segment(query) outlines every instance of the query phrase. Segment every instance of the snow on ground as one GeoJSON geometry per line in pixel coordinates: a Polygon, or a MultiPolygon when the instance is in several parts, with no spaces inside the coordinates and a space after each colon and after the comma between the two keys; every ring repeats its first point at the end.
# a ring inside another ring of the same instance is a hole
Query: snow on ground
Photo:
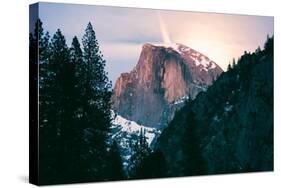
{"type": "Polygon", "coordinates": [[[227,112],[228,112],[232,111],[233,107],[233,105],[230,105],[228,101],[227,101],[224,107],[224,111],[227,112]]]}
{"type": "MultiPolygon", "coordinates": [[[[137,124],[135,121],[131,121],[126,119],[119,115],[116,115],[116,116],[112,122],[114,128],[115,127],[120,127],[120,132],[124,132],[128,134],[129,135],[133,134],[135,135],[139,135],[142,129],[144,131],[144,135],[149,145],[151,144],[156,135],[156,134],[160,134],[160,131],[155,128],[152,128],[137,124]]],[[[119,134],[113,134],[112,137],[113,138],[117,136],[119,134]]],[[[113,111],[113,116],[115,116],[115,115],[113,111]]]]}
{"type": "Polygon", "coordinates": [[[184,96],[174,102],[173,105],[181,104],[182,103],[188,100],[190,98],[188,96],[184,96]]]}
{"type": "Polygon", "coordinates": [[[218,115],[216,115],[213,117],[213,121],[218,122],[220,121],[220,118],[219,120],[218,115]]]}
{"type": "Polygon", "coordinates": [[[197,87],[199,89],[200,89],[205,92],[206,90],[207,92],[207,87],[201,86],[197,84],[194,86],[197,87]]]}
{"type": "Polygon", "coordinates": [[[114,111],[111,111],[113,119],[111,128],[110,140],[115,140],[119,146],[121,157],[123,161],[124,168],[126,169],[130,163],[130,159],[134,151],[133,148],[135,143],[138,141],[141,130],[145,131],[144,132],[144,135],[150,147],[154,139],[158,137],[161,133],[161,131],[155,128],[145,127],[147,126],[137,124],[135,121],[131,121],[119,115],[114,113],[114,111]]]}

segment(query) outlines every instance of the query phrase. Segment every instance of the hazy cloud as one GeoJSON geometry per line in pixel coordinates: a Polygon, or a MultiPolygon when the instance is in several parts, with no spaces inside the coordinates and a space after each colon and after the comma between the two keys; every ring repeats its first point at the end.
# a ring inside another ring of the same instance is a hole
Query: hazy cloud
{"type": "Polygon", "coordinates": [[[123,72],[130,71],[137,63],[140,53],[142,45],[147,42],[158,44],[163,43],[164,39],[173,43],[182,43],[207,55],[224,69],[226,69],[228,63],[233,57],[238,58],[245,50],[254,51],[258,45],[262,46],[266,38],[266,34],[273,35],[273,17],[250,16],[238,15],[190,12],[178,11],[169,11],[146,9],[127,8],[100,6],[77,5],[65,4],[40,3],[40,16],[46,29],[52,34],[60,27],[67,40],[68,44],[71,44],[72,37],[76,35],[81,39],[88,22],[92,23],[100,45],[100,48],[107,62],[107,69],[109,73],[109,77],[115,82],[116,78],[123,72]]]}

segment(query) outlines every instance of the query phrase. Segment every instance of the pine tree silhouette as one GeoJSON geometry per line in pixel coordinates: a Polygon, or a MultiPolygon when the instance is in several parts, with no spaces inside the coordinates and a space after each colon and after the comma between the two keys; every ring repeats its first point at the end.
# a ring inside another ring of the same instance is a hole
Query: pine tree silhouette
{"type": "Polygon", "coordinates": [[[137,142],[135,144],[133,150],[133,155],[132,155],[130,160],[130,164],[128,168],[129,174],[129,178],[134,179],[144,178],[143,171],[143,162],[151,153],[151,149],[150,149],[146,140],[145,135],[143,129],[141,129],[139,138],[137,142]]]}
{"type": "Polygon", "coordinates": [[[126,178],[124,172],[121,156],[120,158],[120,152],[117,144],[116,141],[114,141],[111,146],[111,148],[109,154],[109,162],[111,163],[110,168],[110,180],[122,180],[126,178]]]}
{"type": "MultiPolygon", "coordinates": [[[[74,37],[70,48],[67,47],[65,38],[59,28],[50,41],[49,33],[43,30],[42,22],[38,19],[35,29],[34,34],[30,33],[30,49],[34,50],[39,49],[39,57],[31,53],[30,60],[35,63],[37,58],[39,59],[39,130],[40,147],[39,152],[40,158],[39,162],[40,170],[39,174],[40,184],[68,183],[112,179],[112,174],[109,173],[113,165],[110,161],[110,156],[108,150],[109,146],[107,141],[107,137],[111,123],[110,103],[111,91],[110,92],[111,84],[104,69],[106,63],[103,59],[91,24],[89,23],[82,41],[84,50],[82,51],[77,37],[74,37]]],[[[118,159],[117,153],[115,152],[115,159],[118,159]]]]}
{"type": "Polygon", "coordinates": [[[85,33],[82,39],[83,49],[83,59],[85,66],[85,81],[81,82],[79,87],[84,89],[80,96],[83,104],[82,119],[84,130],[84,135],[86,143],[83,147],[84,159],[84,163],[89,164],[87,171],[90,180],[103,180],[108,178],[107,175],[108,162],[104,156],[107,156],[107,151],[108,145],[106,141],[111,123],[111,112],[110,110],[111,106],[110,102],[111,94],[111,82],[108,81],[107,74],[104,69],[105,67],[105,60],[103,60],[95,34],[91,23],[88,23],[85,33]]]}

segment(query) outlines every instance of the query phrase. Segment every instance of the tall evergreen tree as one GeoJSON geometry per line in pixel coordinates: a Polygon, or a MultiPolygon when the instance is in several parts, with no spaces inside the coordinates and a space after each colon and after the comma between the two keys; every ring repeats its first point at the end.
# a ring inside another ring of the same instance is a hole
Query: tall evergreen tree
{"type": "Polygon", "coordinates": [[[232,68],[230,62],[229,63],[227,67],[227,71],[230,71],[232,68]]]}
{"type": "Polygon", "coordinates": [[[137,142],[135,144],[133,149],[133,153],[131,157],[130,162],[128,169],[129,174],[129,178],[133,179],[146,178],[144,177],[143,168],[143,163],[146,159],[151,153],[151,149],[150,149],[146,140],[144,131],[141,129],[139,138],[137,142]]]}
{"type": "Polygon", "coordinates": [[[84,156],[85,160],[90,162],[88,171],[90,172],[90,180],[102,180],[108,178],[105,172],[107,168],[107,161],[105,158],[108,146],[106,141],[110,126],[111,122],[111,106],[110,102],[111,94],[111,84],[108,79],[107,74],[105,71],[105,61],[102,56],[99,47],[92,25],[89,23],[85,31],[85,34],[82,39],[83,49],[83,58],[85,66],[85,82],[81,82],[83,88],[85,89],[85,93],[80,94],[83,101],[83,125],[85,129],[84,134],[86,142],[87,141],[85,150],[86,154],[84,156]]]}
{"type": "Polygon", "coordinates": [[[73,76],[73,67],[71,67],[69,59],[69,51],[64,37],[60,30],[58,30],[51,39],[50,52],[50,56],[48,64],[48,77],[46,77],[44,85],[45,85],[45,97],[47,98],[47,102],[46,113],[48,125],[48,130],[46,134],[46,138],[48,136],[53,140],[49,140],[49,146],[51,153],[47,154],[51,160],[50,164],[52,169],[52,171],[49,176],[53,178],[51,181],[58,182],[66,182],[69,177],[70,172],[68,168],[69,157],[69,150],[73,147],[69,143],[73,137],[71,136],[73,125],[73,107],[74,109],[73,101],[73,97],[71,97],[71,93],[73,90],[72,80],[73,76]]]}
{"type": "Polygon", "coordinates": [[[90,22],[86,28],[86,32],[82,40],[84,52],[83,56],[85,65],[86,77],[85,89],[86,109],[86,115],[88,119],[89,127],[93,127],[96,129],[103,131],[108,131],[109,126],[111,121],[110,105],[111,89],[111,84],[108,79],[107,74],[104,69],[105,69],[105,60],[103,60],[94,31],[90,22]]]}
{"type": "Polygon", "coordinates": [[[235,58],[233,58],[232,63],[232,68],[234,69],[236,67],[236,63],[235,58]]]}
{"type": "Polygon", "coordinates": [[[110,171],[110,176],[109,174],[110,180],[121,180],[125,179],[125,176],[122,161],[120,154],[120,152],[117,144],[116,141],[114,141],[111,146],[109,154],[109,158],[110,166],[109,165],[110,171]]]}
{"type": "MultiPolygon", "coordinates": [[[[83,94],[86,92],[84,92],[84,88],[80,87],[85,83],[86,76],[85,78],[85,64],[83,60],[83,54],[78,38],[75,36],[72,41],[72,44],[70,48],[70,60],[73,65],[74,63],[75,69],[75,76],[74,74],[75,79],[79,82],[75,83],[75,87],[83,94]]],[[[80,105],[82,105],[81,103],[80,105]]]]}
{"type": "Polygon", "coordinates": [[[85,172],[87,168],[87,164],[84,164],[81,158],[81,147],[84,143],[83,138],[83,121],[81,121],[83,105],[81,101],[81,93],[83,93],[83,88],[81,87],[81,83],[84,79],[84,66],[82,52],[79,41],[78,41],[77,37],[74,37],[71,46],[69,50],[69,62],[64,66],[65,68],[67,78],[65,78],[65,86],[67,86],[65,90],[65,96],[67,96],[68,102],[64,106],[64,107],[68,113],[67,117],[68,125],[65,130],[64,130],[67,148],[66,153],[65,160],[68,164],[68,170],[69,168],[68,177],[70,179],[72,179],[78,182],[84,181],[86,176],[85,172]]]}
{"type": "Polygon", "coordinates": [[[33,36],[33,38],[31,33],[31,38],[33,45],[32,53],[36,54],[35,60],[33,61],[38,62],[39,76],[39,106],[40,104],[39,113],[39,122],[41,127],[45,126],[44,125],[47,121],[46,113],[45,109],[47,109],[48,102],[47,101],[46,90],[47,88],[45,82],[48,78],[49,76],[48,72],[48,68],[50,53],[50,38],[49,33],[44,31],[43,26],[43,24],[40,19],[38,19],[35,24],[35,28],[33,36]]]}
{"type": "Polygon", "coordinates": [[[36,63],[38,60],[39,79],[38,77],[39,87],[39,147],[39,157],[40,155],[39,166],[40,166],[39,171],[40,177],[39,182],[43,183],[49,183],[53,181],[53,177],[51,174],[55,175],[56,171],[54,168],[55,157],[53,154],[53,146],[55,142],[56,134],[55,126],[51,122],[50,114],[51,110],[50,107],[52,106],[53,102],[50,97],[48,89],[49,89],[50,79],[51,75],[49,70],[50,48],[49,36],[48,32],[44,31],[42,22],[38,19],[36,22],[33,37],[31,38],[33,45],[33,49],[36,56],[34,60],[36,63]]]}
{"type": "MultiPolygon", "coordinates": [[[[40,132],[45,125],[45,121],[46,117],[44,111],[41,107],[46,104],[45,99],[38,95],[37,91],[39,89],[41,94],[42,88],[42,82],[44,81],[40,75],[46,75],[46,70],[45,72],[44,66],[48,57],[48,53],[49,41],[49,37],[48,33],[44,31],[42,25],[42,23],[39,18],[35,23],[34,31],[29,34],[29,52],[30,74],[30,87],[36,90],[32,91],[34,92],[30,92],[30,102],[39,100],[39,107],[35,104],[30,103],[30,107],[31,125],[37,125],[37,119],[33,117],[36,112],[37,114],[39,109],[39,117],[37,117],[39,122],[39,127],[33,129],[35,130],[30,130],[32,134],[37,134],[37,128],[40,132]],[[40,77],[37,76],[39,72],[40,77]]],[[[47,147],[48,140],[41,139],[42,134],[40,134],[39,139],[40,146],[42,145],[47,151],[47,147]]],[[[38,173],[45,175],[48,170],[47,166],[43,166],[44,169],[38,169],[38,173]]],[[[31,143],[31,148],[35,146],[39,151],[37,152],[42,153],[41,147],[36,147],[35,143],[31,143]]],[[[38,140],[36,139],[29,141],[33,142],[38,140]]],[[[35,158],[32,154],[30,159],[35,158]]],[[[37,176],[35,173],[33,177],[37,176]]],[[[35,164],[32,161],[31,164],[35,164]]]]}
{"type": "Polygon", "coordinates": [[[274,50],[274,36],[270,37],[268,36],[270,35],[267,35],[267,39],[265,43],[264,47],[266,54],[267,55],[272,58],[273,58],[274,50]]]}

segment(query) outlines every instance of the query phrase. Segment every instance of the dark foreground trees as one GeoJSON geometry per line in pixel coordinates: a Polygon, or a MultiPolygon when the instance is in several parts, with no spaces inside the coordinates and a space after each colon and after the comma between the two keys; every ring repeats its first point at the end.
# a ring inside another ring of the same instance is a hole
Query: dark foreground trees
{"type": "Polygon", "coordinates": [[[167,170],[166,163],[163,153],[160,150],[152,151],[149,147],[145,137],[145,133],[142,129],[139,138],[139,140],[135,143],[134,148],[133,154],[130,160],[130,164],[128,170],[130,179],[135,179],[154,178],[158,178],[165,177],[167,173],[166,174],[167,170]]]}
{"type": "Polygon", "coordinates": [[[183,169],[183,174],[186,175],[201,175],[206,174],[206,164],[205,160],[202,155],[202,150],[200,146],[200,136],[197,129],[198,124],[195,118],[195,115],[191,108],[190,110],[188,110],[186,118],[187,122],[186,126],[185,127],[182,146],[183,150],[183,161],[182,165],[183,169]]]}
{"type": "Polygon", "coordinates": [[[38,19],[34,33],[30,33],[30,51],[36,52],[38,48],[39,55],[31,54],[30,61],[35,62],[38,58],[39,68],[39,158],[39,184],[69,183],[74,182],[112,180],[123,178],[123,168],[117,146],[108,142],[108,138],[109,128],[111,124],[110,100],[111,94],[111,83],[108,79],[105,70],[105,62],[102,57],[96,37],[90,22],[88,25],[82,40],[83,46],[82,51],[78,38],[74,37],[70,48],[68,48],[65,38],[59,29],[50,40],[49,33],[43,31],[42,22],[38,19]]]}

